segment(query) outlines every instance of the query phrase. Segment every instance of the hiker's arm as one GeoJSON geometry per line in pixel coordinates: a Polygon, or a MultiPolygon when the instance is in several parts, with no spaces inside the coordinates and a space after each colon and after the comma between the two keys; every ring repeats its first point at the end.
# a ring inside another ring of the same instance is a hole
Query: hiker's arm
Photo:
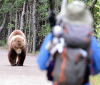
{"type": "Polygon", "coordinates": [[[53,37],[52,33],[49,33],[45,38],[42,44],[37,58],[37,62],[40,69],[43,70],[47,69],[46,64],[48,59],[50,55],[50,54],[45,48],[45,47],[47,44],[53,37]]]}
{"type": "Polygon", "coordinates": [[[91,48],[93,52],[93,62],[94,74],[98,74],[96,73],[100,72],[100,52],[99,45],[97,40],[93,35],[92,37],[91,41],[92,39],[91,48]]]}

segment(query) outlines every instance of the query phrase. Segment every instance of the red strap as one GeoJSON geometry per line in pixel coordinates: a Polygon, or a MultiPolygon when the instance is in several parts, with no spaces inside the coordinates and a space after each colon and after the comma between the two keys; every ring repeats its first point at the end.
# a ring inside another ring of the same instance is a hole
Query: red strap
{"type": "Polygon", "coordinates": [[[59,78],[59,82],[64,82],[65,80],[64,71],[67,59],[66,54],[67,49],[65,47],[64,49],[61,56],[63,58],[61,66],[60,74],[59,78]]]}
{"type": "Polygon", "coordinates": [[[58,85],[58,82],[56,81],[55,80],[54,85],[58,85]]]}

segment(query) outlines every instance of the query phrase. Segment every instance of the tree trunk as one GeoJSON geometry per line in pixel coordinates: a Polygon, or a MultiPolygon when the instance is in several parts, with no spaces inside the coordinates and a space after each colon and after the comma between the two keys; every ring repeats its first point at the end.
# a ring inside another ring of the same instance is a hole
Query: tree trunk
{"type": "Polygon", "coordinates": [[[16,11],[15,18],[15,29],[18,29],[17,24],[17,22],[18,16],[16,11]]]}
{"type": "MultiPolygon", "coordinates": [[[[29,16],[30,18],[29,14],[28,5],[27,6],[27,11],[26,15],[27,19],[27,28],[31,27],[30,26],[30,24],[29,21],[30,23],[29,16]],[[29,25],[29,26],[28,27],[28,25],[29,25]]],[[[30,34],[30,30],[29,29],[29,34],[27,36],[27,52],[29,52],[29,43],[30,37],[29,39],[30,34]]]]}
{"type": "Polygon", "coordinates": [[[6,18],[7,14],[5,14],[3,22],[0,28],[0,31],[3,29],[6,21],[6,18]]]}
{"type": "Polygon", "coordinates": [[[36,42],[36,15],[35,17],[36,11],[35,12],[36,8],[36,0],[34,0],[33,5],[33,11],[32,15],[33,19],[33,54],[35,52],[36,42]]]}
{"type": "Polygon", "coordinates": [[[20,25],[21,17],[21,13],[19,11],[18,16],[18,29],[20,29],[20,25]]]}
{"type": "Polygon", "coordinates": [[[31,53],[31,44],[30,46],[31,43],[30,42],[34,42],[30,39],[32,39],[31,34],[31,30],[32,22],[31,24],[32,20],[32,7],[30,5],[30,12],[29,23],[29,50],[31,53]]]}
{"type": "MultiPolygon", "coordinates": [[[[12,13],[10,11],[9,15],[10,23],[9,25],[11,25],[12,23],[12,13]]],[[[10,35],[12,31],[12,27],[10,26],[9,26],[8,31],[8,38],[9,36],[10,35]]]]}
{"type": "Polygon", "coordinates": [[[21,17],[20,26],[20,30],[23,30],[24,25],[24,21],[25,9],[25,5],[26,3],[24,1],[23,8],[23,9],[21,17]]]}

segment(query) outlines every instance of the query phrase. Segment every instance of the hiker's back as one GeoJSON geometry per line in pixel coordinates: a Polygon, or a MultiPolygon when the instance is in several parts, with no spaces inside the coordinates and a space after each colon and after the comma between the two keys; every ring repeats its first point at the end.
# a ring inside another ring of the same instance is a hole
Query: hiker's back
{"type": "MultiPolygon", "coordinates": [[[[52,55],[55,57],[55,63],[54,68],[52,74],[53,80],[55,85],[57,84],[64,85],[81,85],[89,81],[89,76],[90,70],[89,72],[90,56],[90,50],[91,40],[92,28],[90,28],[89,24],[92,23],[92,18],[90,12],[87,12],[85,8],[85,4],[83,2],[77,1],[76,2],[72,2],[72,3],[68,5],[66,15],[63,17],[62,18],[59,24],[63,31],[63,33],[58,36],[55,35],[57,29],[56,25],[53,29],[54,29],[53,32],[54,37],[57,37],[59,42],[58,45],[52,46],[54,50],[55,46],[58,49],[56,53],[56,54],[52,55]],[[63,44],[61,48],[62,41],[63,41],[64,45],[63,44]],[[62,52],[58,50],[62,49],[63,48],[62,52]],[[87,17],[91,20],[86,19],[87,17]],[[74,7],[73,9],[72,11],[72,7],[74,7]],[[81,5],[82,7],[79,6],[81,5]],[[75,12],[76,9],[76,14],[75,12]]],[[[49,49],[50,53],[52,50],[49,49]]]]}
{"type": "Polygon", "coordinates": [[[72,26],[71,24],[69,27],[67,23],[66,25],[62,26],[64,27],[63,29],[67,31],[63,33],[62,38],[66,39],[65,40],[65,45],[63,49],[63,52],[61,53],[58,52],[55,56],[56,57],[55,62],[55,64],[53,72],[53,76],[54,82],[57,82],[61,84],[59,85],[79,85],[84,84],[82,83],[89,81],[84,78],[88,77],[89,73],[89,68],[90,56],[90,52],[91,36],[91,28],[84,26],[72,26]],[[78,34],[80,35],[77,35],[78,34]]]}

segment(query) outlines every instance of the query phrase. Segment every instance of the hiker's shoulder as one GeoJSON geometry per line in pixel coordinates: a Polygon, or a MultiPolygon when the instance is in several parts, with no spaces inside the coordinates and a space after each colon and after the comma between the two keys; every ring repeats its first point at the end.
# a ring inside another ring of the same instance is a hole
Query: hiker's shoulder
{"type": "Polygon", "coordinates": [[[91,43],[94,44],[98,44],[98,41],[96,37],[94,36],[92,36],[91,39],[91,43]]]}
{"type": "Polygon", "coordinates": [[[94,54],[99,54],[100,57],[100,50],[98,41],[96,37],[94,36],[92,36],[91,39],[91,48],[94,54]]]}

